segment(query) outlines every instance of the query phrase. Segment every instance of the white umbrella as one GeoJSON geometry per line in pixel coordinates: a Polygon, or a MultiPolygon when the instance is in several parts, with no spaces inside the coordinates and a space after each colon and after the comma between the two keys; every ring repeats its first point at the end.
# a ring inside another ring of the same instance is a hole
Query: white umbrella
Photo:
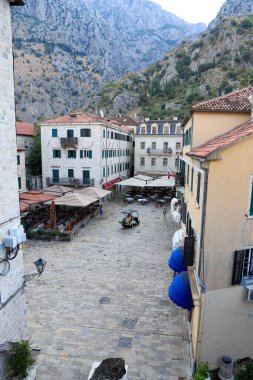
{"type": "Polygon", "coordinates": [[[153,177],[148,176],[140,174],[140,175],[133,176],[135,177],[133,178],[139,179],[145,181],[152,181],[153,179],[153,177]]]}
{"type": "Polygon", "coordinates": [[[173,177],[168,178],[167,176],[163,176],[163,177],[156,179],[147,183],[146,186],[149,187],[171,187],[175,186],[175,178],[173,177]]]}
{"type": "Polygon", "coordinates": [[[179,210],[175,210],[173,213],[173,220],[177,223],[179,223],[181,219],[181,214],[177,211],[179,210]]]}
{"type": "Polygon", "coordinates": [[[123,181],[116,183],[115,185],[119,186],[123,186],[138,187],[144,187],[146,185],[146,181],[142,180],[141,180],[133,177],[128,179],[127,179],[123,181]]]}
{"type": "Polygon", "coordinates": [[[182,247],[184,244],[183,230],[181,229],[178,230],[174,233],[172,241],[173,243],[173,250],[179,247],[182,247]]]}
{"type": "MultiPolygon", "coordinates": [[[[89,205],[98,201],[97,198],[86,196],[76,193],[69,193],[65,195],[54,200],[56,206],[57,205],[61,205],[75,207],[85,207],[89,205]]],[[[51,200],[50,202],[46,202],[47,204],[51,204],[51,200]]]]}
{"type": "Polygon", "coordinates": [[[57,185],[53,185],[55,186],[51,186],[43,190],[45,192],[50,194],[59,195],[63,195],[70,192],[73,192],[73,188],[72,188],[65,186],[57,185]]]}

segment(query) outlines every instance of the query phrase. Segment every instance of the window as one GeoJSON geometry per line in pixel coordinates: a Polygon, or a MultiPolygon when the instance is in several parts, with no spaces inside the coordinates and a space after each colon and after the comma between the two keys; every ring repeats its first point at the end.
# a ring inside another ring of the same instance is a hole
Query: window
{"type": "Polygon", "coordinates": [[[165,123],[163,127],[163,134],[169,134],[170,132],[170,125],[167,123],[165,123]]]}
{"type": "Polygon", "coordinates": [[[251,177],[250,182],[250,197],[249,201],[248,216],[249,216],[253,217],[253,177],[251,177]]]}
{"type": "Polygon", "coordinates": [[[68,178],[74,178],[74,169],[68,169],[68,178]]]}
{"type": "Polygon", "coordinates": [[[73,138],[74,136],[74,130],[69,130],[68,128],[67,133],[67,138],[73,138]]]}
{"type": "Polygon", "coordinates": [[[187,180],[186,181],[188,186],[189,182],[189,170],[190,166],[188,163],[187,168],[187,180]]]}
{"type": "Polygon", "coordinates": [[[156,142],[152,142],[151,145],[151,147],[154,151],[156,148],[156,142]]]}
{"type": "Polygon", "coordinates": [[[56,129],[52,129],[52,137],[58,137],[58,130],[56,129]]]}
{"type": "Polygon", "coordinates": [[[186,130],[184,134],[184,146],[188,145],[189,141],[189,136],[188,138],[189,134],[188,130],[186,130]]]}
{"type": "Polygon", "coordinates": [[[141,124],[140,127],[140,134],[146,134],[146,127],[147,127],[145,123],[143,124],[141,124]]]}
{"type": "Polygon", "coordinates": [[[154,123],[154,124],[151,125],[151,134],[157,134],[158,132],[158,125],[154,123]]]}
{"type": "Polygon", "coordinates": [[[175,167],[178,168],[179,163],[179,159],[177,156],[175,159],[175,167]]]}
{"type": "Polygon", "coordinates": [[[76,158],[76,150],[68,150],[68,158],[76,158]]]}
{"type": "Polygon", "coordinates": [[[191,173],[191,192],[193,192],[193,187],[194,173],[194,169],[192,166],[191,173]]]}
{"type": "Polygon", "coordinates": [[[235,251],[234,260],[232,279],[232,285],[234,285],[241,284],[242,278],[243,277],[253,276],[253,249],[252,247],[244,250],[235,251]]]}
{"type": "Polygon", "coordinates": [[[163,158],[163,166],[167,166],[168,164],[168,158],[163,158]]]}
{"type": "Polygon", "coordinates": [[[108,165],[107,170],[107,176],[111,175],[110,174],[110,167],[108,165]]]}
{"type": "Polygon", "coordinates": [[[198,173],[197,186],[197,192],[196,201],[199,205],[200,197],[200,191],[201,177],[201,173],[198,173]]]}
{"type": "Polygon", "coordinates": [[[105,172],[105,167],[103,167],[103,176],[104,178],[106,173],[105,172]]]}
{"type": "Polygon", "coordinates": [[[108,130],[107,133],[107,138],[109,139],[110,132],[108,130]]]}
{"type": "Polygon", "coordinates": [[[176,150],[179,150],[181,147],[181,142],[176,142],[176,150]]]}
{"type": "Polygon", "coordinates": [[[143,149],[145,149],[145,142],[141,142],[140,144],[140,148],[143,149]]]}
{"type": "Polygon", "coordinates": [[[177,123],[176,126],[176,134],[181,134],[181,123],[177,123]]]}
{"type": "Polygon", "coordinates": [[[28,141],[26,139],[24,142],[24,147],[27,148],[28,148],[28,141]]]}
{"type": "Polygon", "coordinates": [[[20,191],[21,188],[21,177],[18,177],[18,187],[20,191]]]}
{"type": "MultiPolygon", "coordinates": [[[[92,150],[80,150],[80,158],[87,158],[92,159],[92,150]]],[[[75,156],[74,158],[76,158],[75,156]]]]}
{"type": "Polygon", "coordinates": [[[59,183],[59,169],[52,169],[53,184],[54,183],[59,183]]]}
{"type": "Polygon", "coordinates": [[[114,132],[111,132],[111,139],[115,138],[114,137],[114,132]]]}
{"type": "Polygon", "coordinates": [[[103,138],[105,138],[105,130],[103,128],[103,138]]]}
{"type": "Polygon", "coordinates": [[[84,128],[80,130],[80,137],[91,137],[91,129],[87,128],[84,128]]]}
{"type": "Polygon", "coordinates": [[[117,165],[115,163],[114,168],[114,173],[117,173],[117,165]]]}
{"type": "Polygon", "coordinates": [[[53,152],[53,158],[61,158],[61,150],[57,149],[54,149],[53,152]]]}
{"type": "Polygon", "coordinates": [[[20,165],[20,155],[17,155],[17,165],[20,165]]]}
{"type": "Polygon", "coordinates": [[[156,158],[151,158],[151,166],[156,166],[156,158]]]}
{"type": "Polygon", "coordinates": [[[140,160],[140,166],[145,166],[145,157],[141,157],[140,160]]]}
{"type": "Polygon", "coordinates": [[[111,176],[113,173],[113,165],[111,165],[111,176]]]}

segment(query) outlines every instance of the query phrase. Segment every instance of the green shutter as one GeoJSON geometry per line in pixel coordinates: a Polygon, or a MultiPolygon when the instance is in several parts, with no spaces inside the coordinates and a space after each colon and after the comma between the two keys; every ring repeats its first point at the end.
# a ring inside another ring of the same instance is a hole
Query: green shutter
{"type": "Polygon", "coordinates": [[[68,150],[68,158],[71,158],[71,152],[72,151],[68,150]]]}
{"type": "Polygon", "coordinates": [[[201,177],[201,173],[198,173],[197,189],[197,193],[196,200],[199,205],[200,197],[200,189],[201,177]]]}
{"type": "Polygon", "coordinates": [[[76,158],[76,151],[73,151],[73,158],[76,158]]]}
{"type": "Polygon", "coordinates": [[[57,157],[56,156],[56,150],[53,150],[53,158],[57,157]]]}
{"type": "Polygon", "coordinates": [[[80,150],[80,158],[83,158],[83,150],[80,150]]]}
{"type": "Polygon", "coordinates": [[[252,180],[251,187],[251,194],[250,209],[250,216],[253,216],[253,182],[252,180]]]}
{"type": "Polygon", "coordinates": [[[89,150],[89,159],[92,159],[92,150],[89,150]]]}
{"type": "Polygon", "coordinates": [[[61,150],[57,151],[59,152],[59,158],[61,158],[61,150]]]}

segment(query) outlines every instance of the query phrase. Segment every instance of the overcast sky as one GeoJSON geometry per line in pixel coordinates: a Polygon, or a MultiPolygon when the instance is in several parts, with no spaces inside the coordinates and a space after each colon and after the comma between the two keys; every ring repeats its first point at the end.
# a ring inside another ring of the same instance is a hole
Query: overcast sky
{"type": "Polygon", "coordinates": [[[207,24],[213,19],[214,19],[218,12],[221,6],[226,0],[150,0],[159,4],[166,10],[178,16],[186,21],[193,23],[199,22],[203,22],[207,24]]]}

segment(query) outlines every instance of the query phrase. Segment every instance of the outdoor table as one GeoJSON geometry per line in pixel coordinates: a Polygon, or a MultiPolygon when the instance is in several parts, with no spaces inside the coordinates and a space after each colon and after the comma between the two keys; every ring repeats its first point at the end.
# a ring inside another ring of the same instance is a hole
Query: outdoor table
{"type": "Polygon", "coordinates": [[[135,195],[135,199],[136,198],[138,199],[143,198],[143,196],[139,194],[135,195]]]}
{"type": "Polygon", "coordinates": [[[138,199],[138,202],[141,204],[146,204],[147,203],[147,199],[145,198],[142,198],[138,199]]]}
{"type": "Polygon", "coordinates": [[[171,199],[172,198],[168,196],[164,196],[163,199],[167,202],[169,202],[171,199]]]}
{"type": "Polygon", "coordinates": [[[130,205],[133,201],[133,198],[131,197],[127,197],[126,200],[130,205]]]}
{"type": "Polygon", "coordinates": [[[165,200],[162,199],[158,199],[158,203],[163,204],[165,204],[165,200]]]}
{"type": "Polygon", "coordinates": [[[154,201],[155,200],[155,196],[153,195],[151,195],[150,198],[151,201],[154,201]]]}

